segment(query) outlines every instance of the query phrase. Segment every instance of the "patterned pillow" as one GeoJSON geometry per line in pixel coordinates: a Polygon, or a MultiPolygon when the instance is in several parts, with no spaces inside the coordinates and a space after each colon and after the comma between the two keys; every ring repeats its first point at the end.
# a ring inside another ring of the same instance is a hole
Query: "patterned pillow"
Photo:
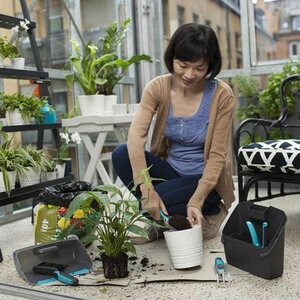
{"type": "Polygon", "coordinates": [[[262,142],[252,143],[244,146],[239,149],[238,154],[238,164],[241,165],[244,170],[251,170],[278,173],[300,174],[300,140],[287,139],[285,140],[270,140],[262,142]]]}

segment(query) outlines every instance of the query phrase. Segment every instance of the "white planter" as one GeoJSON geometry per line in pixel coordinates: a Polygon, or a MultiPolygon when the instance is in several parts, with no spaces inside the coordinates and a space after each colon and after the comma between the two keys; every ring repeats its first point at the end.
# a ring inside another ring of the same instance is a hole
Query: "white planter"
{"type": "Polygon", "coordinates": [[[23,119],[21,114],[17,108],[16,110],[15,110],[11,112],[9,112],[9,116],[10,124],[13,125],[17,125],[30,124],[30,119],[23,119]]]}
{"type": "Polygon", "coordinates": [[[57,179],[57,172],[55,171],[51,171],[53,172],[42,172],[41,175],[41,182],[45,182],[57,179]]]}
{"type": "Polygon", "coordinates": [[[123,115],[127,114],[127,105],[125,104],[116,104],[114,105],[113,105],[112,109],[114,114],[119,115],[123,115]]]}
{"type": "Polygon", "coordinates": [[[105,110],[106,114],[112,114],[113,112],[113,105],[116,105],[117,103],[117,95],[106,95],[105,98],[105,110]]]}
{"type": "Polygon", "coordinates": [[[40,183],[41,175],[41,171],[38,169],[34,167],[28,167],[27,170],[24,175],[20,175],[19,178],[21,188],[22,187],[24,187],[40,183]]]}
{"type": "MultiPolygon", "coordinates": [[[[8,173],[10,188],[11,190],[15,188],[16,176],[16,171],[9,171],[8,173]]],[[[6,191],[5,188],[3,177],[3,175],[1,171],[0,173],[0,192],[4,192],[6,191]]]]}
{"type": "Polygon", "coordinates": [[[4,58],[0,56],[0,66],[1,68],[5,66],[4,63],[5,58],[4,58]]]}
{"type": "Polygon", "coordinates": [[[164,232],[164,235],[167,245],[172,262],[175,269],[182,269],[189,268],[197,266],[201,266],[203,263],[203,251],[202,226],[196,226],[192,228],[184,230],[177,231],[169,230],[164,232]]]}
{"type": "Polygon", "coordinates": [[[65,174],[65,169],[66,163],[61,163],[63,164],[57,164],[55,170],[56,174],[56,178],[59,179],[59,178],[63,178],[65,174]]]}
{"type": "Polygon", "coordinates": [[[96,115],[104,115],[105,107],[105,95],[82,95],[78,96],[78,101],[81,113],[81,115],[85,116],[96,115]]]}
{"type": "Polygon", "coordinates": [[[0,123],[1,121],[2,126],[6,126],[7,125],[6,118],[0,118],[0,123]]]}
{"type": "Polygon", "coordinates": [[[25,67],[25,58],[21,57],[18,57],[11,60],[11,68],[16,69],[24,69],[25,67]]]}

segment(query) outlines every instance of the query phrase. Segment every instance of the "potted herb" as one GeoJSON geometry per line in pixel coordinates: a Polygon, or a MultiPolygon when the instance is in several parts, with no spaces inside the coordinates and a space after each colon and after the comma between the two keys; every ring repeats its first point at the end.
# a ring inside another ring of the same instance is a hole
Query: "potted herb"
{"type": "MultiPolygon", "coordinates": [[[[145,210],[139,210],[139,201],[134,200],[131,192],[127,195],[118,188],[112,185],[102,185],[97,187],[92,191],[85,191],[74,198],[70,205],[64,222],[68,222],[76,210],[81,209],[85,212],[89,211],[93,203],[98,202],[99,210],[94,213],[93,218],[84,217],[77,222],[83,221],[94,228],[91,234],[87,235],[84,239],[85,243],[96,241],[102,261],[104,270],[104,276],[110,279],[128,277],[128,252],[136,253],[135,247],[131,241],[131,234],[135,234],[144,238],[148,238],[147,232],[142,226],[143,224],[154,225],[152,221],[148,219],[144,216],[145,210]]],[[[66,229],[65,236],[67,236],[76,225],[76,222],[66,229]]]]}
{"type": "Polygon", "coordinates": [[[96,45],[95,45],[90,42],[86,45],[85,44],[84,49],[82,55],[80,45],[77,41],[71,39],[71,44],[74,52],[69,59],[73,67],[73,71],[65,76],[68,84],[72,84],[76,81],[80,86],[85,94],[78,96],[78,100],[80,109],[82,115],[92,115],[103,114],[104,108],[104,99],[103,95],[99,96],[98,86],[104,84],[106,81],[106,79],[101,78],[100,72],[101,68],[104,64],[112,59],[115,55],[114,53],[110,53],[103,55],[99,57],[96,54],[98,49],[96,45]]]}
{"type": "Polygon", "coordinates": [[[21,163],[26,169],[25,173],[20,176],[19,177],[21,187],[25,187],[26,186],[40,183],[41,175],[41,171],[46,171],[48,163],[48,156],[47,156],[45,151],[43,150],[37,149],[30,145],[29,145],[24,148],[20,148],[20,152],[22,155],[22,159],[21,163]]]}
{"type": "Polygon", "coordinates": [[[99,94],[103,94],[107,96],[115,96],[113,97],[106,97],[106,109],[111,110],[113,104],[117,104],[117,101],[114,90],[115,87],[123,77],[128,68],[132,65],[137,63],[141,61],[145,61],[152,62],[151,57],[147,55],[143,54],[139,55],[133,55],[131,58],[119,57],[118,54],[121,50],[122,45],[127,32],[131,19],[126,17],[125,21],[118,26],[117,22],[113,22],[105,29],[106,35],[99,40],[98,47],[99,48],[98,53],[102,55],[107,55],[111,53],[115,53],[109,60],[105,65],[98,65],[97,68],[99,71],[100,77],[105,80],[102,85],[97,85],[98,91],[99,94]]]}
{"type": "Polygon", "coordinates": [[[30,119],[33,118],[40,121],[43,117],[43,113],[41,109],[45,104],[46,101],[45,98],[38,98],[34,96],[28,96],[18,93],[10,94],[0,93],[0,100],[4,109],[9,113],[10,121],[12,125],[30,123],[30,119]]]}
{"type": "Polygon", "coordinates": [[[5,58],[9,58],[12,59],[18,57],[19,55],[17,47],[11,43],[10,43],[6,37],[2,36],[1,38],[0,36],[0,65],[3,65],[3,62],[5,58]]]}
{"type": "Polygon", "coordinates": [[[41,182],[45,182],[56,179],[57,177],[57,170],[56,172],[57,164],[57,160],[47,155],[47,159],[45,162],[45,169],[41,174],[41,182]]]}
{"type": "Polygon", "coordinates": [[[0,192],[4,191],[9,195],[11,190],[15,187],[16,176],[19,176],[25,173],[26,169],[22,164],[22,158],[23,160],[22,153],[19,147],[13,149],[12,140],[7,138],[7,136],[2,132],[1,134],[4,141],[0,145],[0,192]]]}
{"type": "Polygon", "coordinates": [[[242,120],[249,118],[256,117],[260,117],[260,112],[258,94],[259,96],[258,82],[252,74],[241,73],[232,79],[233,84],[237,87],[238,93],[239,105],[240,105],[237,111],[237,116],[242,120]]]}

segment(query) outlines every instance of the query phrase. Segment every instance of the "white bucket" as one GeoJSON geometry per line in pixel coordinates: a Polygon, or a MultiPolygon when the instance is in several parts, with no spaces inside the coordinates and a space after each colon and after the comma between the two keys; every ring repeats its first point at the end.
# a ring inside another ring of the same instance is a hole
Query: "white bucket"
{"type": "Polygon", "coordinates": [[[203,251],[202,226],[196,226],[192,228],[184,230],[169,230],[164,232],[164,235],[172,262],[175,269],[182,269],[200,266],[203,264],[203,251]]]}

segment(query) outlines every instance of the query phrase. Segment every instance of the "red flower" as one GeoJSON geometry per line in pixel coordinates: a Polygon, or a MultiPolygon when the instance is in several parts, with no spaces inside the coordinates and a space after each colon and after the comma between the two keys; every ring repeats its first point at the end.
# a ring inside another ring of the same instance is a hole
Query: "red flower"
{"type": "Polygon", "coordinates": [[[64,207],[60,207],[58,211],[59,215],[61,216],[65,215],[68,209],[69,208],[64,207]]]}

